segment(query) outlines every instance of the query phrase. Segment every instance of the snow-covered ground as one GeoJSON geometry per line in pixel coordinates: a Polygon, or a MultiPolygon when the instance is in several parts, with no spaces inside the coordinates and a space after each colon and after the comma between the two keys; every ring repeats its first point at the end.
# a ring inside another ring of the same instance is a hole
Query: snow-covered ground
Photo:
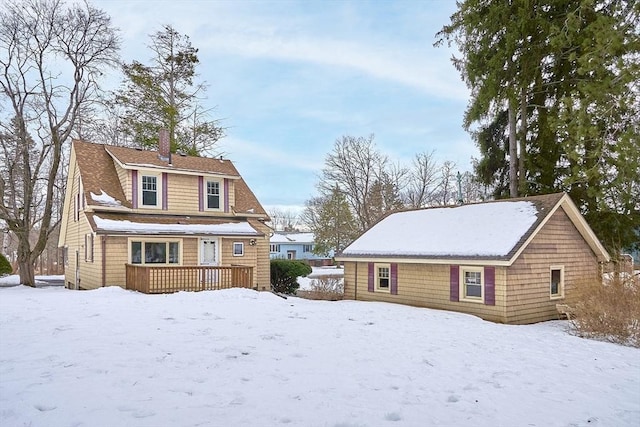
{"type": "Polygon", "coordinates": [[[312,267],[312,273],[305,277],[299,277],[297,280],[300,286],[299,290],[311,290],[312,285],[312,281],[321,277],[327,277],[344,278],[344,272],[343,268],[338,268],[334,266],[328,266],[326,267],[312,267]]]}
{"type": "MultiPolygon", "coordinates": [[[[41,276],[36,276],[36,286],[46,285],[49,281],[60,281],[64,282],[64,275],[43,275],[41,276]]],[[[0,287],[16,286],[20,284],[20,279],[19,275],[9,275],[0,277],[0,287]]]]}
{"type": "Polygon", "coordinates": [[[510,326],[490,323],[468,315],[384,303],[311,301],[240,289],[165,295],[146,295],[113,287],[87,291],[17,286],[0,289],[0,426],[315,426],[346,427],[365,426],[640,426],[640,350],[578,338],[565,332],[565,320],[526,326],[510,326]]]}

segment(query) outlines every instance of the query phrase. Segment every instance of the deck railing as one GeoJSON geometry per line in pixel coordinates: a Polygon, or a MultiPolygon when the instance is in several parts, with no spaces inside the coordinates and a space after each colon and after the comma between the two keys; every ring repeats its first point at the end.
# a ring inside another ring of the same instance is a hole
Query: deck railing
{"type": "Polygon", "coordinates": [[[126,264],[126,288],[149,294],[162,293],[169,293],[181,291],[196,291],[225,289],[237,287],[242,288],[253,288],[253,268],[245,266],[159,266],[126,264]]]}

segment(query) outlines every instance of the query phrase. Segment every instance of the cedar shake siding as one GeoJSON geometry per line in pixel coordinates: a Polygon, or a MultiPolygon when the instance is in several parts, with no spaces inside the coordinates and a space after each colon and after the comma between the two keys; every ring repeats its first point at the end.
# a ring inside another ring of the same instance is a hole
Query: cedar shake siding
{"type": "MultiPolygon", "coordinates": [[[[440,208],[422,217],[420,213],[404,217],[404,223],[396,218],[377,229],[375,225],[363,235],[368,234],[366,239],[358,238],[335,258],[344,264],[344,285],[345,299],[398,303],[407,305],[467,313],[490,321],[512,324],[527,324],[559,318],[556,304],[565,302],[581,283],[599,278],[600,263],[608,261],[609,256],[566,193],[493,202],[488,212],[501,210],[501,204],[516,201],[529,201],[538,211],[528,230],[504,224],[505,229],[512,229],[521,234],[505,236],[500,229],[503,225],[489,215],[483,217],[465,217],[460,210],[453,215],[456,219],[469,221],[466,226],[508,238],[517,243],[502,255],[481,255],[473,256],[447,255],[446,248],[451,230],[431,227],[428,231],[435,241],[442,242],[443,249],[436,247],[437,254],[431,255],[425,250],[432,250],[433,246],[421,246],[422,235],[415,238],[404,230],[407,237],[406,253],[402,253],[402,249],[386,254],[380,249],[386,242],[384,238],[394,231],[387,224],[401,224],[410,230],[429,225],[419,222],[423,218],[436,218],[440,224],[448,224],[441,219],[460,207],[440,208]],[[390,271],[389,288],[380,285],[378,273],[381,269],[390,271]]],[[[452,242],[451,247],[460,250],[460,242],[452,242]]],[[[510,205],[507,211],[514,212],[512,207],[522,205],[510,205]]],[[[486,244],[491,250],[491,240],[486,240],[486,244]]],[[[473,213],[482,212],[477,209],[468,209],[473,213]]],[[[451,227],[457,227],[458,223],[451,222],[451,227]]]]}
{"type": "Polygon", "coordinates": [[[571,294],[580,283],[597,279],[599,275],[599,265],[595,254],[586,243],[563,209],[558,209],[509,269],[507,273],[507,317],[506,322],[518,324],[557,319],[558,315],[555,304],[563,302],[563,298],[551,300],[549,290],[551,266],[564,266],[564,285],[565,297],[571,294]]]}
{"type": "Polygon", "coordinates": [[[216,241],[217,266],[239,265],[253,268],[253,289],[270,290],[269,255],[269,227],[264,224],[269,218],[264,209],[231,162],[226,159],[171,155],[171,165],[156,152],[122,147],[109,146],[74,140],[72,145],[59,244],[68,249],[68,264],[65,275],[66,286],[70,288],[93,289],[103,286],[126,286],[126,264],[132,262],[131,242],[178,242],[179,261],[167,265],[195,266],[200,264],[201,238],[216,241]],[[216,182],[218,191],[216,204],[216,185],[212,183],[213,207],[207,207],[207,182],[216,182]],[[244,250],[241,256],[233,253],[233,243],[242,243],[244,250]],[[143,192],[143,177],[152,177],[145,181],[143,192]],[[155,205],[147,201],[156,199],[155,205]]]}

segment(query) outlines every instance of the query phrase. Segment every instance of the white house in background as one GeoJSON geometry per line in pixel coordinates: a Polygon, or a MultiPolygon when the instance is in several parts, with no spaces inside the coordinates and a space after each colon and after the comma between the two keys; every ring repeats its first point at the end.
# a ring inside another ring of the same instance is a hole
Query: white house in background
{"type": "Polygon", "coordinates": [[[326,256],[318,255],[313,252],[315,245],[314,233],[306,232],[275,232],[270,239],[270,259],[295,259],[308,261],[310,265],[318,266],[331,264],[333,255],[333,250],[326,256]]]}

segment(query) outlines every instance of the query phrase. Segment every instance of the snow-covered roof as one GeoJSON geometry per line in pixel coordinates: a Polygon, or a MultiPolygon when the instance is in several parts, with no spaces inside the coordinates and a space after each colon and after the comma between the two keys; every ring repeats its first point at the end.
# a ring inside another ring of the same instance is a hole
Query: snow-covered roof
{"type": "Polygon", "coordinates": [[[122,206],[121,202],[117,200],[102,190],[100,190],[100,194],[90,192],[91,198],[94,202],[97,202],[105,206],[122,206]]]}
{"type": "MultiPolygon", "coordinates": [[[[96,227],[96,231],[113,233],[134,234],[176,234],[199,235],[254,236],[258,236],[263,235],[247,222],[231,222],[213,221],[197,223],[183,220],[171,222],[162,221],[159,219],[155,222],[147,220],[143,221],[112,219],[93,214],[92,219],[96,227]]],[[[129,218],[135,218],[130,215],[129,218]]]]}
{"type": "Polygon", "coordinates": [[[537,219],[537,207],[527,200],[517,202],[490,203],[418,210],[395,213],[385,218],[366,232],[343,251],[343,255],[373,255],[424,256],[499,257],[507,255],[534,224],[537,219]]]}
{"type": "Polygon", "coordinates": [[[314,233],[281,233],[275,232],[270,239],[270,243],[289,243],[310,244],[314,242],[314,233]]]}

